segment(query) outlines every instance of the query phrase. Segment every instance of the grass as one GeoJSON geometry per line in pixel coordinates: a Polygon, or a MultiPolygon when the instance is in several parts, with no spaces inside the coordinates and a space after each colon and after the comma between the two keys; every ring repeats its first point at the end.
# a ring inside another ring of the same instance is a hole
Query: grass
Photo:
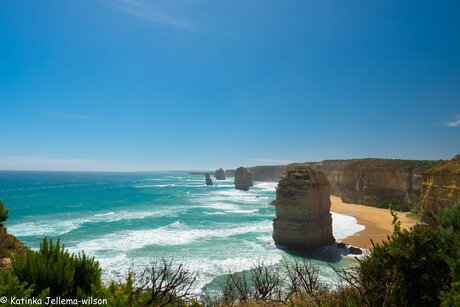
{"type": "Polygon", "coordinates": [[[406,217],[418,220],[420,220],[420,218],[421,218],[419,214],[413,213],[409,213],[405,215],[407,216],[406,217]]]}

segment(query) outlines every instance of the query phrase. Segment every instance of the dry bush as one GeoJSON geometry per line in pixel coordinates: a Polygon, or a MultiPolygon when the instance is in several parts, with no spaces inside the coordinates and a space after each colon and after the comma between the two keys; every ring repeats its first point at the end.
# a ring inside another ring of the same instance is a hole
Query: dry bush
{"type": "Polygon", "coordinates": [[[163,259],[152,261],[149,267],[144,270],[140,275],[135,277],[134,289],[137,294],[141,295],[148,292],[149,298],[143,305],[149,306],[153,305],[158,306],[165,306],[174,302],[182,302],[190,300],[194,284],[197,278],[196,274],[190,271],[182,262],[178,263],[175,263],[174,259],[167,261],[163,259]]]}

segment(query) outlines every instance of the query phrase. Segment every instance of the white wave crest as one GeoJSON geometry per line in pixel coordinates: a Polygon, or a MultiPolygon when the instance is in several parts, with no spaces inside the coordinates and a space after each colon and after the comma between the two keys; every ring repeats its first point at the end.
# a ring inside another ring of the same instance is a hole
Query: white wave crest
{"type": "Polygon", "coordinates": [[[109,234],[97,239],[81,242],[77,245],[77,249],[94,253],[103,250],[113,250],[126,252],[135,249],[139,249],[147,246],[156,245],[164,246],[179,245],[184,245],[192,243],[200,239],[208,240],[218,238],[224,238],[236,235],[250,233],[262,233],[271,232],[272,228],[272,221],[269,220],[245,225],[245,226],[216,229],[194,229],[183,225],[176,222],[167,226],[161,227],[155,229],[124,231],[109,234]]]}
{"type": "Polygon", "coordinates": [[[358,224],[356,218],[347,215],[339,214],[331,211],[333,223],[333,234],[336,240],[340,240],[350,236],[356,233],[365,229],[365,226],[358,224]]]}

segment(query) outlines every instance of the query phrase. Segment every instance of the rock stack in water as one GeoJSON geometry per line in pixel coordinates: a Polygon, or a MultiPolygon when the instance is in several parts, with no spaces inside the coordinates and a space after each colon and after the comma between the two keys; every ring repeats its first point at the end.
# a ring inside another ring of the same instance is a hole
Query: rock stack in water
{"type": "Polygon", "coordinates": [[[212,179],[210,177],[209,173],[205,173],[206,183],[206,185],[213,185],[212,179]]]}
{"type": "Polygon", "coordinates": [[[273,228],[273,237],[276,243],[294,250],[310,250],[324,245],[328,245],[335,242],[332,232],[332,218],[330,212],[330,185],[324,173],[304,166],[300,166],[293,169],[287,170],[281,178],[277,188],[275,206],[276,215],[274,219],[273,228]]]}
{"type": "Polygon", "coordinates": [[[221,167],[220,169],[215,171],[214,175],[215,179],[220,180],[226,180],[225,173],[223,169],[221,167]]]}
{"type": "Polygon", "coordinates": [[[253,186],[253,182],[251,173],[245,168],[244,167],[240,167],[236,170],[235,175],[234,184],[236,189],[247,191],[248,191],[250,186],[253,186]]]}

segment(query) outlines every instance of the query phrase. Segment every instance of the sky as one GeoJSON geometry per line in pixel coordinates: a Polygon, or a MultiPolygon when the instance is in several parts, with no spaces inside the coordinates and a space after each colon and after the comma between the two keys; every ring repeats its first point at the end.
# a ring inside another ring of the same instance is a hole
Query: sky
{"type": "Polygon", "coordinates": [[[0,170],[19,170],[140,171],[157,170],[198,170],[349,158],[450,159],[460,152],[460,1],[351,1],[175,0],[66,0],[56,1],[0,0],[0,170]]]}

